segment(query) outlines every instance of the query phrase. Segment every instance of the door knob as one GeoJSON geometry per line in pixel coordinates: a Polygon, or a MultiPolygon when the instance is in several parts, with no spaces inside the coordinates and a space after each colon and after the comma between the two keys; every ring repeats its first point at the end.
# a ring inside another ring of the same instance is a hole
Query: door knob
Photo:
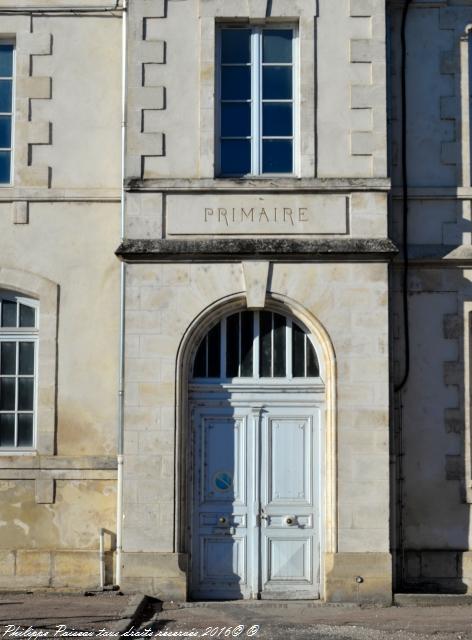
{"type": "Polygon", "coordinates": [[[296,521],[296,517],[294,516],[285,516],[284,521],[285,524],[289,526],[293,525],[296,521]]]}

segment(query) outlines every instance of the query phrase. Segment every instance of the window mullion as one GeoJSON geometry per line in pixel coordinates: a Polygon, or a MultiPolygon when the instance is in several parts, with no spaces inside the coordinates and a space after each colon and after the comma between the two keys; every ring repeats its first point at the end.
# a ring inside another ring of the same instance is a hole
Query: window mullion
{"type": "Polygon", "coordinates": [[[242,371],[242,365],[241,361],[242,357],[242,349],[241,345],[242,341],[242,315],[240,311],[238,314],[239,319],[238,328],[238,376],[241,377],[242,371]]]}
{"type": "Polygon", "coordinates": [[[308,365],[307,367],[308,359],[308,343],[307,345],[308,338],[306,334],[304,336],[304,373],[305,379],[307,376],[307,371],[308,365]]]}
{"type": "Polygon", "coordinates": [[[289,379],[293,377],[292,352],[292,322],[291,318],[287,318],[286,325],[286,375],[289,379]]]}
{"type": "Polygon", "coordinates": [[[259,311],[254,311],[254,327],[253,332],[254,336],[253,341],[253,351],[254,355],[253,362],[253,378],[260,378],[260,318],[259,311]]]}
{"type": "Polygon", "coordinates": [[[18,445],[18,407],[19,377],[19,341],[16,341],[15,350],[15,360],[16,358],[15,367],[15,394],[14,417],[14,446],[17,447],[18,445]]]}
{"type": "Polygon", "coordinates": [[[252,36],[252,57],[251,74],[252,104],[251,115],[252,121],[251,154],[252,174],[256,175],[260,174],[260,170],[261,164],[260,160],[261,138],[261,46],[262,34],[261,29],[254,29],[252,36]]]}

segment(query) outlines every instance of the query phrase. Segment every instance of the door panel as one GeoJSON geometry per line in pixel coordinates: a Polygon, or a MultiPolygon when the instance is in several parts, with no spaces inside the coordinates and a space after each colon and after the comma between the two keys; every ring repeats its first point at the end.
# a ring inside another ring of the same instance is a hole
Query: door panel
{"type": "Polygon", "coordinates": [[[194,437],[193,504],[191,524],[191,597],[203,599],[270,598],[319,598],[319,445],[318,416],[314,409],[291,406],[258,408],[198,406],[193,412],[193,427],[194,437]]]}
{"type": "Polygon", "coordinates": [[[304,410],[297,407],[268,408],[264,411],[261,426],[261,547],[261,563],[262,575],[261,598],[319,598],[319,508],[318,483],[319,471],[318,414],[311,410],[304,410]]]}
{"type": "Polygon", "coordinates": [[[247,448],[248,410],[236,411],[230,408],[209,408],[196,408],[193,413],[194,439],[194,467],[192,533],[192,565],[190,591],[192,597],[203,599],[234,599],[249,597],[248,570],[248,537],[247,472],[246,468],[247,448]]]}
{"type": "Polygon", "coordinates": [[[268,491],[267,502],[273,505],[299,504],[312,505],[310,481],[312,457],[310,453],[312,432],[311,425],[305,418],[295,419],[287,416],[275,418],[268,416],[268,427],[269,431],[267,444],[268,450],[268,461],[270,480],[267,487],[268,491]]]}
{"type": "Polygon", "coordinates": [[[311,539],[307,538],[297,539],[293,537],[283,538],[272,538],[268,537],[268,578],[270,582],[275,581],[300,580],[311,581],[311,539]]]}

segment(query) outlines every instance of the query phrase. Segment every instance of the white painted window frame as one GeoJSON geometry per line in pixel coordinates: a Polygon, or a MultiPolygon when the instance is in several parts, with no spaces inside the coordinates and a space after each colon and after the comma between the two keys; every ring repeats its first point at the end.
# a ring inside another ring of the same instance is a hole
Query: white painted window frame
{"type": "Polygon", "coordinates": [[[22,296],[13,292],[0,291],[0,319],[1,315],[3,300],[17,303],[17,325],[19,316],[20,304],[33,308],[35,311],[35,327],[0,327],[0,343],[5,342],[16,342],[15,399],[15,410],[0,410],[0,413],[14,413],[15,417],[15,445],[8,447],[0,447],[0,453],[4,455],[8,453],[17,454],[22,452],[31,453],[35,451],[37,447],[37,416],[38,380],[39,306],[39,302],[34,299],[22,296]],[[18,403],[19,373],[18,375],[19,359],[19,342],[32,342],[34,345],[34,372],[32,376],[34,380],[33,387],[33,407],[32,411],[19,411],[17,407],[18,403]],[[33,417],[33,440],[31,446],[17,446],[18,430],[18,413],[32,413],[33,417]]]}
{"type": "Polygon", "coordinates": [[[299,32],[298,25],[293,22],[259,25],[249,23],[244,24],[226,23],[218,23],[216,31],[216,77],[215,81],[216,97],[215,136],[215,160],[216,176],[221,177],[235,177],[228,174],[221,174],[221,142],[220,138],[221,126],[221,32],[225,29],[244,29],[251,30],[251,60],[249,64],[251,68],[251,172],[240,177],[251,178],[294,177],[299,175],[300,169],[299,150],[300,128],[299,103],[300,105],[299,86],[299,32]],[[271,100],[262,101],[262,33],[268,30],[292,30],[292,63],[273,63],[273,66],[292,66],[292,100],[273,100],[273,102],[292,102],[292,115],[293,121],[292,136],[266,136],[271,139],[292,139],[292,172],[282,173],[262,173],[262,144],[264,138],[262,134],[262,104],[271,100]]]}
{"type": "Polygon", "coordinates": [[[15,129],[15,115],[16,93],[16,43],[12,38],[5,39],[0,38],[0,45],[10,45],[13,47],[12,62],[12,76],[0,76],[0,80],[4,80],[8,79],[12,81],[11,112],[0,112],[0,116],[5,115],[9,115],[11,118],[11,132],[10,147],[0,148],[0,151],[9,151],[10,155],[10,177],[9,182],[0,182],[0,188],[10,187],[13,185],[14,167],[14,151],[15,129]]]}

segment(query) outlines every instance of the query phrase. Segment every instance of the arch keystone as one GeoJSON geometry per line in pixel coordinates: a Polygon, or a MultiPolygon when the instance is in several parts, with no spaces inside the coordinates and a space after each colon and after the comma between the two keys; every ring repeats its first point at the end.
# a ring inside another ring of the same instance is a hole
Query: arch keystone
{"type": "Polygon", "coordinates": [[[269,267],[270,263],[266,261],[244,261],[242,264],[246,293],[247,307],[250,309],[257,309],[264,308],[266,299],[267,287],[268,283],[269,267]]]}

